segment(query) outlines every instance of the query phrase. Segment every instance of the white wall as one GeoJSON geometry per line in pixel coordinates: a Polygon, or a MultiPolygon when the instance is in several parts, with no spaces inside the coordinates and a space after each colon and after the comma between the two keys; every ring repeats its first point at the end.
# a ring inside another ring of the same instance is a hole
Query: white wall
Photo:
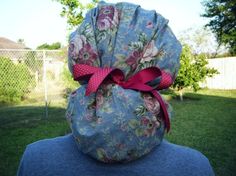
{"type": "Polygon", "coordinates": [[[208,66],[211,67],[212,67],[218,70],[219,74],[216,75],[211,78],[207,78],[205,82],[202,85],[202,87],[206,87],[212,89],[236,89],[236,57],[228,57],[226,58],[209,59],[208,61],[209,63],[208,66]]]}

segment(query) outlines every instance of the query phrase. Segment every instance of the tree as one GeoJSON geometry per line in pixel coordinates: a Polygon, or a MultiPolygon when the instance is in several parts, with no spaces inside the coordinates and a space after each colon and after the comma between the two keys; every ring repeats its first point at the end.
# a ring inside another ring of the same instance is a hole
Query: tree
{"type": "Polygon", "coordinates": [[[24,39],[21,38],[17,40],[17,43],[20,44],[25,45],[25,43],[24,39]]]}
{"type": "Polygon", "coordinates": [[[37,49],[43,49],[52,50],[56,50],[61,48],[61,43],[60,42],[56,42],[56,43],[49,44],[45,43],[37,47],[37,49]]]}
{"type": "Polygon", "coordinates": [[[217,73],[217,70],[210,68],[207,67],[208,61],[207,63],[206,55],[204,54],[197,55],[193,55],[191,49],[188,45],[183,45],[182,54],[181,52],[180,61],[180,69],[177,77],[173,85],[173,88],[176,88],[179,92],[181,101],[182,99],[183,101],[183,89],[187,87],[191,87],[195,91],[199,90],[200,88],[199,83],[203,81],[208,77],[212,77],[213,75],[217,73]]]}
{"type": "Polygon", "coordinates": [[[85,4],[81,3],[80,0],[55,0],[58,2],[62,5],[62,11],[60,15],[67,18],[67,24],[68,24],[70,29],[78,25],[82,22],[84,18],[83,16],[85,12],[89,9],[93,8],[99,0],[92,0],[92,2],[85,4]]]}
{"type": "Polygon", "coordinates": [[[229,47],[229,51],[232,55],[236,54],[236,0],[206,0],[202,3],[205,8],[205,12],[202,16],[210,19],[209,23],[205,26],[208,27],[216,34],[218,43],[220,44],[224,44],[228,46],[229,47]]]}
{"type": "Polygon", "coordinates": [[[199,54],[204,53],[208,55],[210,57],[216,57],[216,55],[226,53],[228,52],[225,46],[223,45],[220,46],[216,40],[216,38],[214,34],[209,29],[202,27],[198,27],[200,28],[190,28],[181,32],[178,37],[181,42],[181,43],[186,44],[191,47],[191,49],[193,52],[193,54],[199,54]]]}

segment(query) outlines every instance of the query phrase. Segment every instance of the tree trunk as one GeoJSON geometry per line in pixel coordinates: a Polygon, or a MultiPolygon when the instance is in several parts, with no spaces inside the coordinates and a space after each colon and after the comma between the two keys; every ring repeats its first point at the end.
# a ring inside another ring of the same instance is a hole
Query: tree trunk
{"type": "Polygon", "coordinates": [[[183,101],[183,89],[180,89],[179,92],[180,100],[183,101]]]}

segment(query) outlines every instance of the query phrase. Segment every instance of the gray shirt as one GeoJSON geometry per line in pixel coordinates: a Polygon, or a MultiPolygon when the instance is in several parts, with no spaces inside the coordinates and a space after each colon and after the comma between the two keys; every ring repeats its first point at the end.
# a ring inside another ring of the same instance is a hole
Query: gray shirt
{"type": "Polygon", "coordinates": [[[213,176],[214,173],[208,160],[204,155],[197,151],[190,148],[176,145],[170,143],[165,140],[150,153],[147,155],[137,160],[128,163],[118,164],[106,164],[95,160],[84,154],[79,151],[74,140],[73,136],[70,134],[66,136],[42,140],[28,145],[22,157],[18,170],[18,176],[119,176],[191,176],[213,176]]]}

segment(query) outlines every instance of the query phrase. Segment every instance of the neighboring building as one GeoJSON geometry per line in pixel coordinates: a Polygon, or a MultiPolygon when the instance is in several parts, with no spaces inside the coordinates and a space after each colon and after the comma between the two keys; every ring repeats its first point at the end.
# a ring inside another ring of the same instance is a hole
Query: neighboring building
{"type": "Polygon", "coordinates": [[[6,38],[2,37],[0,37],[0,49],[28,49],[25,45],[18,43],[15,42],[6,38]]]}
{"type": "Polygon", "coordinates": [[[30,49],[28,48],[23,44],[19,43],[18,43],[6,38],[2,37],[0,37],[0,56],[2,57],[6,57],[11,59],[14,63],[18,63],[22,61],[25,56],[25,53],[27,52],[18,52],[21,50],[30,49]]]}

